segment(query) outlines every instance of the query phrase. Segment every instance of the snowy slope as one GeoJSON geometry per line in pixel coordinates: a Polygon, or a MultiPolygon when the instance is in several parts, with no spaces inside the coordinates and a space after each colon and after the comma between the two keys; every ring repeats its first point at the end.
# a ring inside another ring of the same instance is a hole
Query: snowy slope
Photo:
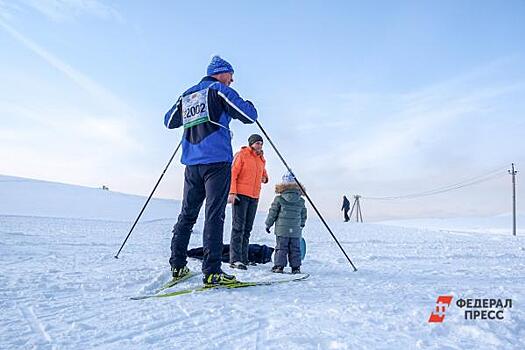
{"type": "MultiPolygon", "coordinates": [[[[454,232],[489,233],[507,235],[512,235],[513,226],[513,219],[512,214],[503,214],[501,215],[486,217],[451,218],[430,218],[422,219],[400,220],[392,220],[380,222],[381,224],[405,227],[422,228],[440,231],[454,232]]],[[[525,214],[517,213],[516,218],[517,228],[516,230],[518,235],[525,235],[525,214]]]]}
{"type": "MultiPolygon", "coordinates": [[[[169,278],[168,256],[173,219],[147,220],[140,223],[118,260],[112,258],[129,229],[130,222],[68,218],[71,208],[64,207],[65,214],[54,217],[18,216],[0,214],[0,349],[347,349],[519,349],[525,346],[524,280],[525,244],[523,238],[483,233],[454,233],[382,225],[330,222],[331,227],[359,269],[355,273],[312,211],[304,233],[308,243],[308,253],[302,269],[312,275],[304,282],[229,291],[215,291],[156,300],[131,301],[128,297],[152,292],[169,278]],[[504,320],[465,320],[462,311],[453,303],[442,324],[431,324],[427,322],[438,296],[443,294],[461,298],[484,298],[513,299],[513,308],[506,310],[504,320]]],[[[272,265],[267,263],[236,274],[240,280],[262,280],[274,277],[268,271],[272,265]]],[[[251,242],[273,245],[274,237],[264,232],[263,215],[258,215],[251,242]]],[[[191,247],[201,245],[202,220],[198,221],[191,243],[191,247]]],[[[97,197],[85,191],[79,198],[84,205],[97,197]]],[[[230,217],[226,219],[225,242],[229,239],[230,217]]],[[[190,259],[189,267],[198,272],[199,263],[190,259]]],[[[197,276],[185,285],[200,285],[197,276]]],[[[17,195],[17,190],[11,189],[2,193],[17,195]]],[[[62,192],[53,184],[49,184],[55,192],[62,192]]]]}
{"type": "MultiPolygon", "coordinates": [[[[73,218],[81,218],[126,221],[135,219],[147,198],[99,189],[73,185],[0,175],[0,214],[7,215],[73,218]]],[[[143,218],[147,220],[178,217],[181,202],[154,198],[149,203],[143,218]]]]}

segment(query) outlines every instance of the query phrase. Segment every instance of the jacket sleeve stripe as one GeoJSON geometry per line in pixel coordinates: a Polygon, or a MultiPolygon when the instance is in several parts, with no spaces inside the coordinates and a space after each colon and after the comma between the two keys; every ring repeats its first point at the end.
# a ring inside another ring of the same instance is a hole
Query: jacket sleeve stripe
{"type": "Polygon", "coordinates": [[[174,119],[176,113],[178,112],[179,108],[178,109],[180,102],[181,104],[181,97],[179,97],[179,98],[175,104],[170,111],[166,114],[165,121],[165,126],[168,128],[173,128],[177,127],[173,121],[173,117],[174,119]]]}
{"type": "Polygon", "coordinates": [[[227,98],[225,94],[218,90],[217,91],[218,95],[220,96],[231,106],[240,114],[247,119],[253,123],[255,120],[251,118],[246,114],[237,106],[231,101],[227,98]]]}

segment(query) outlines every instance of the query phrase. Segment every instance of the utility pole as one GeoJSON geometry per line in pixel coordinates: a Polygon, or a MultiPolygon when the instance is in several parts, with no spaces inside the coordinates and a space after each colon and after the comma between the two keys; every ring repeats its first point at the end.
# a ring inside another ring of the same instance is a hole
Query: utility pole
{"type": "Polygon", "coordinates": [[[513,235],[516,236],[516,189],[515,178],[518,171],[515,170],[514,163],[512,163],[512,169],[507,171],[512,175],[513,196],[513,235]]]}
{"type": "Polygon", "coordinates": [[[358,200],[362,197],[359,195],[354,195],[354,199],[355,199],[351,209],[350,216],[350,220],[351,218],[355,207],[356,211],[356,222],[363,222],[362,213],[360,204],[360,200],[358,200]]]}

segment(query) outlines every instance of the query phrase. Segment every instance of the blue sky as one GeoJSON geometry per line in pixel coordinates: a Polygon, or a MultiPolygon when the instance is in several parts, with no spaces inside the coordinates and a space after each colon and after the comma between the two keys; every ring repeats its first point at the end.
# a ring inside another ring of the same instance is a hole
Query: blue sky
{"type": "MultiPolygon", "coordinates": [[[[256,104],[261,122],[325,216],[338,216],[342,194],[380,197],[420,192],[464,180],[516,162],[519,166],[525,162],[525,1],[366,1],[273,1],[262,3],[240,1],[204,2],[161,1],[150,3],[140,1],[32,0],[12,1],[0,0],[0,144],[0,173],[92,186],[108,185],[112,190],[148,195],[180,138],[181,132],[164,129],[163,116],[183,90],[200,80],[212,55],[219,53],[235,67],[233,88],[256,104]]],[[[364,219],[500,214],[510,211],[510,176],[502,177],[457,191],[419,199],[392,201],[363,201],[364,219]]],[[[271,185],[264,187],[260,207],[264,212],[273,197],[273,185],[285,170],[267,143],[265,147],[271,185]]],[[[177,162],[171,167],[157,194],[162,198],[181,198],[183,167],[177,162]]],[[[258,127],[232,123],[234,149],[240,148],[258,127]]],[[[525,194],[518,185],[518,197],[525,194]]]]}

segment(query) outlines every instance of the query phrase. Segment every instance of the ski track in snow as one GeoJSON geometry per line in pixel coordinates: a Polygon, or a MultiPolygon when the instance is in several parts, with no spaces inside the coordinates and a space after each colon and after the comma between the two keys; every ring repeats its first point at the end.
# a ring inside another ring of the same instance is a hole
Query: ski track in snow
{"type": "MultiPolygon", "coordinates": [[[[151,293],[168,280],[172,219],[147,221],[139,224],[118,259],[113,258],[130,227],[130,223],[113,221],[11,216],[0,216],[0,263],[2,270],[0,277],[0,349],[327,349],[519,349],[525,347],[524,288],[525,243],[522,238],[492,234],[444,232],[379,225],[335,222],[330,225],[358,269],[355,273],[322,225],[314,220],[309,220],[304,234],[308,244],[308,253],[302,269],[312,275],[302,282],[225,291],[215,290],[169,298],[134,301],[128,297],[151,293]],[[505,320],[465,320],[461,310],[454,305],[457,298],[513,298],[513,308],[505,310],[505,320]],[[454,295],[454,300],[443,324],[431,324],[427,322],[438,295],[454,295]]],[[[235,272],[239,280],[260,280],[279,277],[269,273],[270,263],[235,272]]],[[[264,233],[264,215],[258,214],[251,239],[254,243],[274,245],[274,236],[264,233]]],[[[201,246],[202,217],[190,242],[190,247],[201,246]]],[[[183,283],[184,287],[201,285],[200,275],[183,283]]],[[[200,271],[200,262],[189,259],[189,267],[195,271],[200,271]]],[[[226,218],[225,242],[229,241],[230,219],[226,218]]],[[[232,272],[226,263],[222,265],[225,271],[232,272]]]]}
{"type": "Polygon", "coordinates": [[[51,342],[52,340],[48,333],[45,331],[44,327],[40,321],[39,321],[31,307],[22,306],[19,310],[20,310],[21,314],[28,323],[32,331],[39,334],[43,337],[46,342],[51,342]]]}

